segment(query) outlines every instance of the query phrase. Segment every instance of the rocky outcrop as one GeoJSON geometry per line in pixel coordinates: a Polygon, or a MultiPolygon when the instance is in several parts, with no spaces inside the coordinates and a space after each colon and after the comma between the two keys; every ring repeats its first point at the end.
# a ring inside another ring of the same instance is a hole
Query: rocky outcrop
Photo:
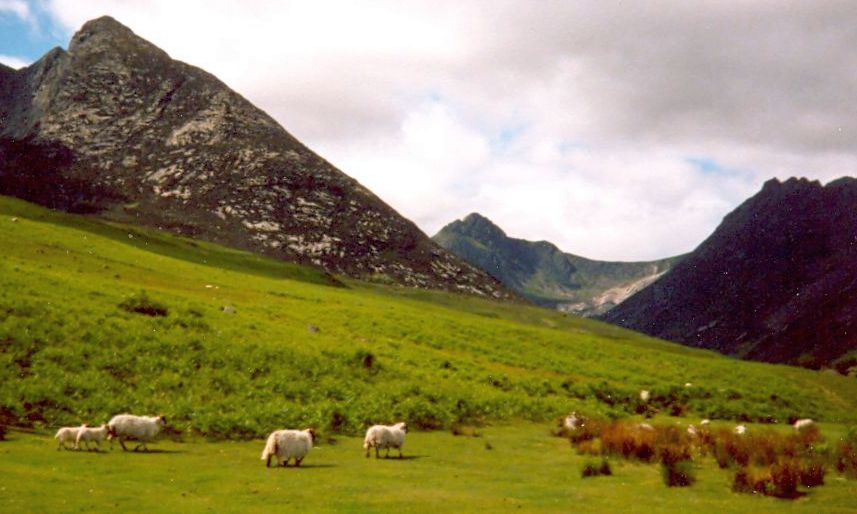
{"type": "Polygon", "coordinates": [[[175,60],[110,17],[103,17],[86,23],[72,38],[67,52],[57,47],[23,70],[0,69],[0,192],[73,212],[96,212],[111,218],[140,223],[281,258],[314,264],[330,271],[360,278],[378,277],[405,285],[461,291],[495,297],[511,296],[497,281],[433,244],[419,229],[359,184],[304,146],[271,118],[207,72],[175,60]]]}
{"type": "Polygon", "coordinates": [[[483,216],[473,213],[444,227],[433,239],[456,255],[489,273],[506,285],[537,304],[577,314],[590,316],[604,313],[659,277],[678,261],[680,257],[648,262],[610,262],[593,260],[562,252],[554,245],[545,241],[533,242],[508,237],[499,227],[483,216]]]}
{"type": "Polygon", "coordinates": [[[834,366],[844,372],[857,364],[857,178],[844,178],[822,186],[819,182],[793,178],[783,182],[771,179],[759,192],[727,216],[713,234],[683,261],[659,280],[605,315],[604,320],[659,337],[748,359],[804,365],[809,367],[834,366]]]}

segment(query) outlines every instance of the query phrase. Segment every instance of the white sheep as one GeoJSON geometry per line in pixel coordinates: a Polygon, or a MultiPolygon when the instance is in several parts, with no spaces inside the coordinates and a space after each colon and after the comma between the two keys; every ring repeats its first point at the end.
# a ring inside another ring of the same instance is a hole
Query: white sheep
{"type": "Polygon", "coordinates": [[[699,434],[699,430],[692,424],[687,425],[687,432],[690,436],[695,437],[699,434]]]}
{"type": "Polygon", "coordinates": [[[655,430],[653,426],[651,424],[643,422],[644,423],[641,423],[637,424],[637,428],[641,430],[649,431],[653,431],[655,430]]]}
{"type": "Polygon", "coordinates": [[[124,443],[127,439],[140,442],[134,449],[135,452],[142,447],[148,452],[147,442],[152,440],[160,431],[162,427],[166,426],[166,418],[163,416],[139,416],[128,414],[121,414],[113,417],[108,423],[108,438],[111,442],[112,448],[112,440],[118,438],[123,450],[128,451],[124,443]]]}
{"type": "Polygon", "coordinates": [[[644,402],[648,402],[650,398],[650,391],[646,390],[641,390],[639,394],[640,400],[644,402]]]}
{"type": "Polygon", "coordinates": [[[90,443],[94,441],[99,451],[101,443],[107,436],[109,432],[109,428],[107,424],[104,424],[97,428],[85,426],[80,428],[76,437],[74,448],[80,450],[80,442],[85,442],[87,450],[91,449],[90,443]]]}
{"type": "Polygon", "coordinates": [[[370,457],[370,448],[375,448],[376,458],[379,458],[379,449],[386,449],[385,459],[389,457],[389,452],[390,448],[396,448],[399,452],[399,458],[402,458],[402,447],[404,443],[407,430],[406,423],[401,422],[391,426],[381,425],[374,425],[367,430],[363,446],[366,451],[366,457],[370,457]]]}
{"type": "Polygon", "coordinates": [[[700,425],[705,426],[710,425],[711,422],[710,419],[705,418],[707,419],[703,419],[700,421],[700,425]]]}
{"type": "Polygon", "coordinates": [[[799,432],[812,427],[815,426],[815,421],[806,417],[805,419],[800,419],[795,421],[793,425],[794,429],[799,432]]]}
{"type": "Polygon", "coordinates": [[[266,461],[266,466],[270,467],[271,458],[276,457],[280,466],[287,466],[290,459],[294,458],[296,467],[300,465],[302,461],[312,447],[316,437],[314,429],[309,428],[304,430],[278,430],[271,433],[268,438],[264,449],[262,453],[261,459],[266,461]]]}
{"type": "MultiPolygon", "coordinates": [[[[87,423],[77,427],[61,427],[56,433],[55,437],[58,441],[58,446],[57,450],[64,449],[69,449],[65,443],[70,442],[75,443],[80,430],[88,427],[87,423]]],[[[73,448],[77,446],[73,444],[73,448]]]]}
{"type": "Polygon", "coordinates": [[[745,434],[747,430],[746,426],[742,424],[743,425],[739,425],[735,426],[733,430],[735,434],[741,435],[745,434]]]}
{"type": "Polygon", "coordinates": [[[568,430],[574,431],[578,428],[583,426],[584,422],[583,417],[576,414],[576,411],[574,411],[563,419],[563,427],[568,430]]]}

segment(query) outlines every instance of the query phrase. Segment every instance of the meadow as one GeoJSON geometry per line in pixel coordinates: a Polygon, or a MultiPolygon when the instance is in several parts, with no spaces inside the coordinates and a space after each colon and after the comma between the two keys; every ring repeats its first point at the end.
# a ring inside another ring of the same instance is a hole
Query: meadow
{"type": "MultiPolygon", "coordinates": [[[[481,428],[476,436],[453,436],[447,431],[409,433],[402,460],[365,458],[359,438],[343,436],[313,449],[301,468],[267,468],[259,458],[263,440],[209,442],[196,439],[181,443],[163,439],[151,445],[151,453],[122,452],[117,446],[113,451],[91,452],[57,451],[55,441],[48,436],[16,431],[0,447],[0,511],[5,513],[106,511],[165,512],[268,512],[276,508],[309,512],[395,512],[418,513],[455,512],[533,512],[764,513],[788,514],[793,512],[838,513],[854,512],[857,482],[828,471],[826,484],[793,501],[732,492],[732,473],[719,469],[712,457],[694,463],[698,480],[692,487],[666,488],[656,465],[620,460],[611,461],[612,477],[581,478],[581,469],[587,458],[572,451],[566,439],[551,436],[544,424],[519,423],[481,428]]],[[[837,429],[825,426],[825,433],[837,429]]]]}
{"type": "Polygon", "coordinates": [[[857,421],[857,380],[828,372],[746,362],[645,337],[610,325],[526,305],[333,277],[319,271],[157,231],[47,210],[15,199],[0,197],[0,429],[6,427],[8,440],[0,442],[0,512],[60,512],[122,507],[192,512],[261,511],[278,504],[315,512],[446,511],[452,504],[462,511],[604,511],[853,512],[857,484],[829,469],[826,484],[797,499],[785,500],[731,492],[732,477],[711,458],[695,460],[697,480],[692,487],[666,488],[656,465],[620,460],[612,461],[613,476],[582,479],[581,470],[590,457],[576,453],[566,439],[550,436],[557,419],[573,409],[606,419],[649,416],[681,425],[705,416],[726,427],[749,421],[787,431],[790,418],[818,418],[832,441],[857,421]],[[124,411],[166,415],[170,426],[150,453],[57,451],[52,435],[58,425],[96,424],[124,411]],[[315,426],[321,437],[302,469],[266,469],[259,459],[263,436],[274,428],[315,426]],[[359,436],[368,424],[406,420],[411,428],[403,461],[364,459],[359,436]],[[651,392],[649,401],[639,399],[642,388],[651,392]]]}

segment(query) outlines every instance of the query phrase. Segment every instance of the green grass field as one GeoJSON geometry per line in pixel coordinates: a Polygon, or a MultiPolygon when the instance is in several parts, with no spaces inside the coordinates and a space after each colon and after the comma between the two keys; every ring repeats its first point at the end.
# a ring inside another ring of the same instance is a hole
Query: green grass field
{"type": "Polygon", "coordinates": [[[556,418],[572,410],[616,418],[647,409],[694,418],[783,422],[792,417],[813,417],[837,427],[857,423],[857,380],[826,372],[746,362],[653,339],[601,323],[529,306],[331,277],[315,270],[160,232],[46,210],[18,200],[0,196],[0,424],[33,429],[40,436],[13,432],[11,441],[0,443],[0,512],[15,511],[23,501],[46,502],[23,511],[75,510],[135,504],[145,511],[169,501],[176,511],[262,510],[278,504],[344,511],[422,511],[442,509],[446,499],[467,510],[586,511],[671,511],[692,507],[731,512],[828,507],[834,513],[857,495],[854,484],[833,479],[817,492],[793,502],[732,495],[729,475],[704,464],[698,484],[679,492],[663,487],[656,467],[622,463],[616,476],[580,481],[580,460],[562,440],[545,436],[556,418]],[[97,424],[120,412],[167,415],[172,437],[218,442],[164,443],[157,447],[178,452],[135,455],[56,452],[48,436],[61,425],[97,424]],[[258,460],[262,437],[274,428],[315,426],[325,440],[334,435],[341,443],[313,451],[306,470],[265,470],[258,460]],[[371,423],[406,420],[413,430],[407,448],[418,458],[392,464],[361,461],[357,436],[371,423]],[[485,438],[453,438],[448,429],[459,424],[485,427],[485,438]],[[638,399],[641,388],[652,392],[648,407],[638,399]],[[152,311],[165,310],[166,316],[148,316],[134,310],[152,311]],[[147,463],[140,470],[126,465],[128,459],[147,463]]]}
{"type": "Polygon", "coordinates": [[[732,471],[718,469],[712,458],[701,459],[696,465],[699,481],[690,488],[666,488],[656,465],[612,461],[613,476],[582,479],[580,473],[585,458],[577,455],[564,439],[549,436],[545,424],[519,424],[484,428],[480,437],[456,437],[440,431],[409,434],[404,450],[405,460],[364,458],[360,438],[340,437],[335,444],[323,444],[312,450],[301,468],[266,468],[259,458],[264,441],[191,442],[182,444],[163,440],[151,444],[152,453],[125,453],[118,448],[100,453],[57,451],[55,441],[49,437],[13,432],[10,441],[0,444],[0,471],[4,480],[0,490],[0,511],[5,513],[107,511],[158,512],[269,512],[275,509],[308,512],[392,512],[415,513],[460,512],[525,512],[766,513],[784,514],[794,512],[831,513],[854,512],[857,483],[828,471],[825,485],[794,501],[731,492],[732,471]]]}

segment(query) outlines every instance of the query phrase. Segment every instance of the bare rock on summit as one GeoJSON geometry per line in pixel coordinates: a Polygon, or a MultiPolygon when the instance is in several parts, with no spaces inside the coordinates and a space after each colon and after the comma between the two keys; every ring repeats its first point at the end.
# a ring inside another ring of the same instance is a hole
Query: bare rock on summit
{"type": "Polygon", "coordinates": [[[207,72],[178,61],[108,16],[87,22],[72,38],[67,52],[56,47],[31,66],[20,70],[0,67],[0,192],[71,212],[94,212],[110,218],[144,224],[280,258],[314,264],[329,271],[364,278],[380,275],[399,284],[459,291],[504,298],[511,294],[493,278],[446,252],[375,195],[304,146],[274,120],[207,72]]]}

